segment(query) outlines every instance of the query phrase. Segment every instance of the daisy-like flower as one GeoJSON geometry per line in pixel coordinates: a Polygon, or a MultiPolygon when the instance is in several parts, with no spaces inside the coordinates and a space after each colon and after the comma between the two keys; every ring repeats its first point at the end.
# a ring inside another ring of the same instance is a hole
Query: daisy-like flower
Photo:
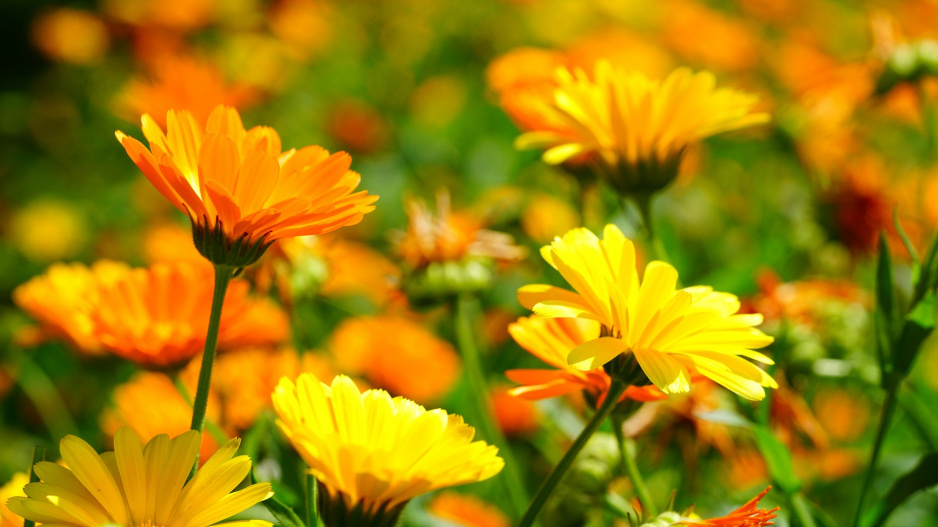
{"type": "Polygon", "coordinates": [[[772,487],[768,487],[758,495],[742,506],[725,516],[707,519],[702,519],[691,511],[681,514],[671,511],[663,513],[657,517],[655,521],[645,524],[641,527],[674,527],[685,526],[708,527],[765,527],[774,525],[775,520],[779,506],[770,510],[758,508],[758,503],[769,491],[772,487]]]}
{"type": "MultiPolygon", "coordinates": [[[[132,270],[124,278],[98,288],[99,299],[91,315],[94,336],[104,349],[144,366],[161,368],[178,365],[194,357],[204,349],[213,294],[212,271],[210,267],[185,263],[155,264],[149,268],[132,270]]],[[[288,334],[288,322],[282,311],[271,300],[250,296],[248,283],[242,280],[233,280],[226,295],[221,317],[218,346],[222,350],[256,345],[275,344],[283,341],[288,334]]]]}
{"type": "MultiPolygon", "coordinates": [[[[612,383],[611,376],[601,368],[584,369],[568,364],[567,357],[570,351],[600,336],[600,324],[594,320],[565,318],[550,319],[537,316],[520,318],[508,326],[509,333],[520,346],[555,369],[525,369],[509,370],[505,374],[508,378],[523,385],[510,390],[510,394],[524,399],[538,400],[583,390],[587,398],[601,404],[612,383]]],[[[620,400],[630,399],[646,402],[668,398],[654,386],[629,386],[620,400]]]]}
{"type": "Polygon", "coordinates": [[[408,501],[421,494],[442,488],[485,480],[499,473],[504,465],[495,448],[481,441],[473,442],[474,430],[463,422],[462,418],[440,409],[428,411],[408,399],[393,398],[384,390],[371,390],[361,393],[349,377],[338,376],[327,386],[311,374],[301,374],[295,383],[284,377],[272,396],[281,429],[306,462],[320,484],[319,509],[326,526],[348,525],[347,519],[353,515],[361,520],[356,526],[393,525],[408,501]]]}
{"type": "MultiPolygon", "coordinates": [[[[541,254],[550,265],[559,271],[576,292],[548,285],[531,285],[520,288],[519,301],[540,316],[551,318],[580,318],[597,321],[602,327],[602,335],[577,346],[567,356],[568,363],[587,370],[602,366],[621,356],[628,363],[633,357],[650,381],[666,394],[685,393],[690,390],[692,374],[698,373],[751,400],[762,400],[765,395],[763,387],[777,387],[776,381],[746,358],[771,365],[769,357],[753,350],[767,346],[774,340],[756,328],[764,318],[759,314],[736,314],[741,304],[734,295],[715,291],[705,285],[676,290],[678,273],[671,265],[658,261],[649,262],[640,281],[635,262],[635,249],[618,228],[611,224],[606,226],[602,240],[586,228],[574,229],[541,250],[541,254]]],[[[620,374],[615,366],[611,365],[614,377],[620,374]]]]}
{"type": "Polygon", "coordinates": [[[29,482],[29,478],[27,474],[22,472],[16,472],[8,482],[0,487],[0,527],[23,527],[24,522],[23,518],[9,510],[6,503],[9,498],[16,496],[24,496],[23,491],[23,487],[29,482]]]}
{"type": "Polygon", "coordinates": [[[599,60],[592,76],[580,69],[559,69],[553,103],[541,107],[552,126],[522,134],[515,143],[520,148],[545,148],[544,161],[556,165],[581,156],[590,157],[597,171],[621,194],[650,193],[661,189],[676,177],[681,160],[688,146],[715,134],[747,127],[769,121],[768,113],[753,112],[757,97],[727,88],[717,89],[714,74],[707,72],[694,73],[686,68],[676,69],[662,81],[652,80],[642,73],[615,68],[608,61],[599,60]]]}
{"type": "Polygon", "coordinates": [[[256,261],[273,241],[293,236],[321,234],[360,222],[364,215],[374,209],[375,196],[355,191],[361,179],[358,173],[349,170],[351,157],[343,152],[332,154],[317,145],[282,152],[280,137],[273,128],[258,126],[246,131],[237,110],[220,105],[210,115],[204,128],[188,111],[168,111],[166,134],[148,114],[142,117],[143,133],[151,145],[149,150],[138,141],[118,131],[116,135],[131,158],[158,191],[191,219],[196,247],[213,264],[241,268],[256,261]]]}
{"type": "MultiPolygon", "coordinates": [[[[66,527],[90,527],[110,524],[137,527],[208,527],[239,513],[273,495],[269,483],[258,483],[232,493],[250,472],[251,460],[246,456],[233,457],[239,445],[239,439],[230,440],[187,482],[199,448],[199,433],[191,430],[172,439],[161,434],[144,445],[129,428],[121,428],[115,436],[115,451],[99,454],[82,439],[69,435],[60,440],[60,451],[67,468],[50,462],[39,462],[32,468],[41,481],[24,486],[26,497],[13,497],[7,502],[11,511],[35,522],[66,527]]],[[[271,527],[271,522],[258,520],[224,522],[227,527],[271,527]]]]}

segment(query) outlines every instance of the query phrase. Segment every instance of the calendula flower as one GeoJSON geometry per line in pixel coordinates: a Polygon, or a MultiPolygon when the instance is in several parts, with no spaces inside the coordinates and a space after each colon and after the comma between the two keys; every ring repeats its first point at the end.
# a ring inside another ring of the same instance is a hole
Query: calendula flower
{"type": "Polygon", "coordinates": [[[196,248],[215,265],[243,267],[257,260],[274,240],[295,236],[320,234],[360,222],[364,215],[374,209],[375,197],[365,191],[355,192],[361,177],[349,169],[352,158],[343,152],[332,154],[316,145],[282,152],[280,137],[272,128],[258,126],[246,131],[237,110],[219,105],[210,115],[204,128],[188,111],[168,111],[166,134],[148,114],[142,117],[143,132],[150,144],[149,151],[138,141],[118,131],[116,136],[132,159],[155,187],[174,205],[190,217],[196,248]]]}
{"type": "Polygon", "coordinates": [[[22,527],[24,522],[22,517],[12,512],[6,505],[7,500],[15,496],[26,496],[23,492],[23,487],[29,482],[29,478],[27,474],[22,472],[16,472],[7,483],[0,487],[0,527],[22,527]]]}
{"type": "MultiPolygon", "coordinates": [[[[104,348],[115,354],[145,366],[162,368],[181,364],[198,354],[204,348],[213,293],[212,268],[182,262],[175,264],[155,264],[149,268],[130,271],[124,278],[99,288],[99,302],[91,314],[94,336],[104,348]]],[[[251,297],[248,283],[242,280],[233,280],[226,295],[221,317],[218,346],[222,350],[257,345],[280,343],[288,336],[288,323],[282,311],[271,300],[251,297]]]]}
{"type": "Polygon", "coordinates": [[[707,72],[694,73],[685,68],[677,69],[661,81],[652,80],[643,73],[615,68],[608,61],[599,60],[592,77],[582,70],[558,69],[558,83],[552,104],[543,106],[543,110],[555,125],[545,130],[533,130],[520,136],[516,143],[519,148],[546,148],[543,158],[548,164],[559,164],[579,156],[590,156],[597,171],[621,194],[650,193],[663,188],[677,176],[679,164],[688,146],[715,134],[747,127],[768,121],[768,114],[753,112],[756,97],[726,88],[717,89],[714,74],[707,72]]]}
{"type": "MultiPolygon", "coordinates": [[[[27,497],[14,497],[7,502],[11,511],[37,523],[79,527],[113,524],[127,526],[208,527],[241,512],[273,495],[269,483],[258,483],[232,493],[251,471],[251,460],[246,456],[233,457],[240,443],[237,438],[229,441],[187,482],[199,448],[199,432],[189,431],[171,439],[166,435],[158,435],[144,445],[130,428],[120,428],[115,435],[115,450],[100,455],[86,442],[75,436],[67,435],[60,441],[60,451],[67,468],[44,460],[33,467],[41,482],[27,484],[24,490],[27,497]]],[[[221,524],[231,527],[271,527],[271,522],[259,520],[243,520],[221,524]]]]}
{"type": "Polygon", "coordinates": [[[767,346],[773,339],[754,327],[763,322],[760,314],[736,314],[741,304],[734,295],[714,291],[705,285],[676,290],[678,272],[669,264],[658,261],[649,262],[640,281],[635,262],[635,249],[618,228],[610,224],[605,227],[603,241],[586,228],[574,229],[541,250],[541,254],[550,265],[559,271],[576,292],[548,285],[528,285],[518,291],[519,301],[540,316],[551,318],[581,318],[595,321],[602,325],[601,335],[574,348],[567,356],[567,362],[585,370],[597,368],[621,356],[625,359],[634,359],[654,385],[667,394],[689,392],[693,373],[698,373],[749,399],[760,400],[766,396],[763,387],[778,387],[773,378],[744,358],[771,364],[769,357],[753,350],[767,346]]]}
{"type": "Polygon", "coordinates": [[[528,436],[536,431],[539,425],[538,418],[540,413],[531,401],[512,396],[509,388],[502,386],[497,386],[489,390],[492,412],[495,422],[504,435],[509,437],[528,436]]]}
{"type": "MultiPolygon", "coordinates": [[[[510,370],[505,373],[508,378],[523,385],[512,389],[509,393],[517,397],[532,400],[538,400],[583,390],[588,399],[600,404],[611,385],[613,379],[601,368],[583,370],[573,365],[568,364],[567,357],[570,351],[600,336],[600,323],[591,320],[558,318],[554,319],[533,316],[527,318],[523,317],[509,325],[509,333],[520,346],[555,369],[526,369],[510,370]]],[[[620,400],[630,399],[641,401],[650,401],[666,399],[666,395],[653,386],[629,386],[620,400]]]]}
{"type": "Polygon", "coordinates": [[[511,523],[509,518],[498,508],[474,496],[448,491],[435,496],[426,509],[432,516],[444,520],[446,524],[458,527],[509,527],[511,523]]]}
{"type": "Polygon", "coordinates": [[[392,525],[408,501],[421,494],[442,488],[485,480],[500,472],[504,465],[495,448],[481,441],[473,442],[474,430],[463,422],[462,418],[440,409],[428,411],[408,399],[392,397],[384,390],[371,390],[361,393],[348,377],[338,376],[327,386],[311,374],[301,374],[295,384],[287,378],[282,379],[272,396],[279,426],[307,464],[320,483],[319,511],[327,527],[342,525],[352,513],[360,519],[358,525],[392,525]]]}
{"type": "Polygon", "coordinates": [[[687,526],[710,527],[764,527],[774,525],[773,521],[776,517],[779,506],[770,510],[757,508],[760,501],[772,487],[768,487],[758,495],[742,506],[725,516],[707,519],[702,519],[691,511],[680,514],[672,511],[664,512],[653,521],[643,524],[642,527],[670,527],[687,526]]]}
{"type": "Polygon", "coordinates": [[[94,334],[93,313],[99,303],[100,285],[115,282],[131,271],[124,263],[102,260],[89,267],[82,264],[53,264],[43,275],[35,277],[15,289],[12,296],[15,304],[39,323],[38,334],[33,340],[62,339],[81,352],[94,355],[103,353],[100,343],[94,334]]]}

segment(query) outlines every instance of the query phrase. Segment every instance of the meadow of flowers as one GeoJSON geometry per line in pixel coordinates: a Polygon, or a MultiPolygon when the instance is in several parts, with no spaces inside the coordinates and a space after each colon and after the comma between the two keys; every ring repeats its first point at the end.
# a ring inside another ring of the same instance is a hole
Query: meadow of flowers
{"type": "Polygon", "coordinates": [[[938,526],[938,243],[938,0],[394,0],[10,0],[0,8],[7,41],[0,79],[0,284],[5,300],[0,316],[0,527],[211,527],[394,527],[938,526]]]}

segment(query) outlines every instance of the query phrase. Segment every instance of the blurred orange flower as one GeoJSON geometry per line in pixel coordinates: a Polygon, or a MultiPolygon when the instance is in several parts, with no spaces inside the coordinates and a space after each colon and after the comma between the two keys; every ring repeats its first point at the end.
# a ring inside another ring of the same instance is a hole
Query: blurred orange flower
{"type": "Polygon", "coordinates": [[[861,393],[851,390],[832,388],[826,388],[818,391],[813,398],[813,408],[818,420],[824,428],[831,439],[840,442],[851,442],[860,438],[867,429],[870,422],[871,414],[870,402],[861,393]]]}
{"type": "Polygon", "coordinates": [[[281,0],[274,2],[268,14],[267,19],[273,33],[285,43],[294,57],[298,60],[305,60],[312,54],[324,48],[332,40],[332,24],[329,18],[331,14],[330,5],[320,0],[281,0]]]}
{"type": "Polygon", "coordinates": [[[335,374],[329,360],[322,354],[310,352],[299,354],[296,350],[288,348],[275,351],[261,348],[251,348],[219,354],[213,370],[213,390],[220,400],[222,408],[222,421],[227,429],[246,430],[250,428],[262,411],[271,407],[270,395],[282,377],[295,378],[301,373],[307,372],[312,373],[319,378],[332,378],[335,374]]]}
{"type": "Polygon", "coordinates": [[[759,61],[759,39],[755,30],[744,21],[712,10],[705,5],[694,0],[669,0],[666,4],[667,16],[663,18],[662,38],[676,53],[699,66],[722,71],[737,72],[752,69],[759,61]]]}
{"type": "Polygon", "coordinates": [[[382,316],[349,318],[343,321],[332,334],[329,347],[332,351],[339,371],[356,375],[362,375],[368,382],[397,396],[402,396],[422,404],[437,400],[448,393],[459,376],[461,366],[459,357],[452,345],[436,336],[420,324],[399,316],[386,315],[382,316]]]}
{"type": "MultiPolygon", "coordinates": [[[[116,387],[113,392],[112,405],[103,412],[100,419],[101,429],[112,438],[119,427],[128,426],[145,442],[160,434],[166,434],[175,437],[189,430],[192,417],[192,406],[179,391],[171,378],[165,374],[156,372],[139,372],[130,380],[116,387]]],[[[207,460],[218,448],[219,444],[211,434],[207,432],[202,435],[200,460],[207,460]]],[[[210,392],[208,401],[207,418],[210,422],[219,424],[220,408],[219,402],[214,392],[210,392]]],[[[198,370],[188,367],[181,375],[182,381],[191,396],[195,391],[198,370]]]]}
{"type": "Polygon", "coordinates": [[[768,487],[747,503],[725,516],[702,520],[697,520],[681,522],[687,525],[693,525],[711,527],[761,527],[774,525],[774,520],[780,507],[776,507],[770,510],[757,508],[759,502],[769,491],[772,487],[768,487]]]}
{"type": "Polygon", "coordinates": [[[145,261],[151,264],[161,262],[169,263],[178,262],[186,262],[196,265],[209,266],[209,264],[194,247],[191,230],[175,223],[162,223],[148,227],[143,234],[143,256],[145,261]]]}
{"type": "MultiPolygon", "coordinates": [[[[524,385],[508,391],[511,395],[530,400],[537,400],[585,390],[587,396],[599,406],[611,385],[611,377],[601,368],[585,371],[567,363],[567,356],[571,350],[584,343],[599,337],[600,327],[598,322],[584,319],[564,318],[549,319],[536,316],[520,318],[509,326],[509,331],[519,346],[556,369],[518,369],[506,371],[506,375],[510,380],[524,385]]],[[[620,400],[631,399],[643,402],[661,400],[669,398],[653,385],[643,386],[629,386],[620,400]]]]}
{"type": "Polygon", "coordinates": [[[103,352],[94,332],[93,314],[99,302],[99,290],[101,285],[117,281],[130,272],[129,267],[122,263],[107,261],[98,261],[90,267],[80,264],[55,264],[49,267],[44,274],[33,278],[15,289],[12,296],[15,304],[39,323],[37,331],[19,337],[20,344],[27,345],[50,339],[63,339],[73,348],[84,353],[99,354],[103,352]]]}
{"type": "Polygon", "coordinates": [[[32,32],[32,41],[45,56],[53,60],[83,65],[93,64],[101,60],[107,53],[109,46],[109,35],[105,23],[92,12],[66,8],[58,8],[41,14],[33,23],[32,32]]]}
{"type": "Polygon", "coordinates": [[[328,110],[326,128],[331,136],[353,152],[371,153],[383,149],[387,141],[389,133],[388,126],[377,110],[361,102],[352,100],[339,101],[328,110]]]}
{"type": "MultiPolygon", "coordinates": [[[[174,264],[159,263],[145,269],[135,269],[121,279],[100,288],[100,299],[92,314],[93,336],[109,351],[146,367],[162,368],[181,364],[201,352],[204,346],[213,291],[212,268],[182,263],[174,264]]],[[[251,297],[248,282],[236,279],[231,282],[224,303],[219,332],[218,349],[223,350],[254,345],[277,344],[289,335],[288,321],[282,312],[271,300],[251,297]]]]}
{"type": "Polygon", "coordinates": [[[102,9],[106,14],[120,22],[138,27],[149,27],[154,26],[180,32],[188,32],[208,25],[214,18],[216,7],[216,0],[104,0],[102,9]]]}
{"type": "Polygon", "coordinates": [[[126,86],[118,100],[119,111],[129,120],[135,121],[149,114],[160,128],[167,128],[166,117],[170,110],[183,109],[191,113],[199,124],[206,121],[212,111],[220,104],[243,109],[257,99],[258,94],[250,87],[229,82],[218,68],[210,62],[187,56],[164,56],[152,64],[150,74],[132,79],[126,86]]]}
{"type": "Polygon", "coordinates": [[[839,300],[845,303],[857,304],[866,308],[870,306],[872,300],[870,294],[854,283],[841,280],[821,279],[810,279],[784,283],[773,270],[763,270],[758,273],[756,280],[760,290],[759,294],[746,300],[746,307],[742,310],[748,312],[762,313],[767,321],[776,321],[784,319],[814,327],[819,324],[818,311],[824,301],[839,300]]]}
{"type": "Polygon", "coordinates": [[[195,230],[210,236],[213,230],[221,231],[227,251],[238,245],[262,248],[277,239],[295,236],[320,234],[360,222],[364,215],[374,209],[373,202],[378,198],[363,191],[354,193],[361,176],[349,170],[351,159],[346,153],[331,154],[317,145],[281,152],[280,136],[272,128],[259,126],[245,132],[237,110],[219,105],[211,114],[204,129],[190,112],[172,111],[167,113],[168,133],[164,132],[149,115],[142,116],[143,131],[150,143],[149,151],[140,142],[117,131],[116,135],[132,159],[156,188],[174,205],[189,216],[195,230]]]}
{"type": "Polygon", "coordinates": [[[491,389],[490,394],[492,409],[496,424],[506,436],[524,436],[532,433],[538,429],[538,411],[532,402],[511,395],[510,390],[504,387],[499,386],[491,389]]]}
{"type": "Polygon", "coordinates": [[[25,496],[23,488],[29,481],[28,475],[22,472],[18,472],[13,474],[12,478],[6,483],[0,487],[0,527],[23,527],[24,522],[23,518],[10,511],[6,504],[7,500],[14,496],[25,496]]]}
{"type": "Polygon", "coordinates": [[[449,525],[461,527],[508,527],[511,523],[509,518],[495,506],[473,496],[447,491],[436,495],[428,505],[427,510],[431,515],[443,520],[449,525]]]}

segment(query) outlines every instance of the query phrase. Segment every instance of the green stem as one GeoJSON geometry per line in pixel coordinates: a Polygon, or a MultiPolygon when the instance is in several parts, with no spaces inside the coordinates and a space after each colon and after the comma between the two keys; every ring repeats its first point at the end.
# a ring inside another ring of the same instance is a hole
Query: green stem
{"type": "MultiPolygon", "coordinates": [[[[34,483],[40,480],[39,476],[34,472],[34,466],[41,461],[45,460],[46,448],[41,446],[35,446],[33,449],[31,461],[28,472],[29,476],[29,482],[34,483]]],[[[23,527],[34,527],[36,522],[26,519],[28,520],[24,520],[23,527]]]]}
{"type": "Polygon", "coordinates": [[[627,386],[620,381],[613,381],[603,403],[590,420],[564,456],[538,490],[520,523],[518,527],[529,527],[533,525],[539,513],[556,487],[562,479],[580,452],[605,419],[610,415],[627,386]]]}
{"type": "Polygon", "coordinates": [[[12,371],[10,377],[16,379],[23,391],[33,404],[52,439],[57,440],[69,433],[77,433],[79,429],[71,415],[63,398],[53,382],[42,368],[31,359],[27,353],[20,353],[18,363],[18,374],[12,371]]]}
{"type": "Polygon", "coordinates": [[[491,398],[483,370],[478,347],[474,338],[474,323],[478,309],[478,300],[469,294],[459,295],[456,301],[456,335],[472,395],[478,406],[479,427],[486,439],[494,443],[498,448],[500,454],[505,461],[505,472],[506,478],[502,479],[513,507],[519,512],[524,509],[528,499],[524,484],[506,438],[492,419],[491,398]]]}
{"type": "Polygon", "coordinates": [[[643,509],[642,514],[642,518],[655,517],[658,515],[658,511],[651,496],[643,477],[640,472],[633,454],[636,448],[635,442],[629,438],[626,438],[623,431],[623,423],[622,418],[612,417],[614,434],[618,443],[623,464],[626,473],[632,482],[643,509]]]}
{"type": "Polygon", "coordinates": [[[234,274],[234,269],[230,267],[221,265],[215,265],[214,289],[209,323],[199,376],[196,395],[193,407],[193,413],[191,429],[201,433],[204,423],[213,366],[217,344],[220,323],[224,301],[228,285],[234,274]]]}
{"type": "Polygon", "coordinates": [[[794,514],[799,520],[802,527],[816,527],[816,523],[809,504],[806,498],[800,491],[791,496],[791,503],[794,514]]]}
{"type": "Polygon", "coordinates": [[[853,523],[854,527],[859,525],[866,499],[880,455],[882,446],[894,413],[896,406],[898,389],[901,383],[899,379],[892,379],[888,381],[886,395],[880,420],[874,443],[870,461],[864,479],[853,523]]]}
{"type": "Polygon", "coordinates": [[[318,497],[318,485],[315,477],[307,471],[306,484],[307,489],[306,496],[306,523],[307,527],[316,527],[319,523],[319,518],[317,509],[318,497]]]}
{"type": "Polygon", "coordinates": [[[662,242],[655,234],[652,218],[651,207],[652,193],[640,193],[633,196],[641,217],[642,225],[640,230],[644,233],[649,251],[650,259],[655,259],[667,262],[670,261],[662,242]]]}

